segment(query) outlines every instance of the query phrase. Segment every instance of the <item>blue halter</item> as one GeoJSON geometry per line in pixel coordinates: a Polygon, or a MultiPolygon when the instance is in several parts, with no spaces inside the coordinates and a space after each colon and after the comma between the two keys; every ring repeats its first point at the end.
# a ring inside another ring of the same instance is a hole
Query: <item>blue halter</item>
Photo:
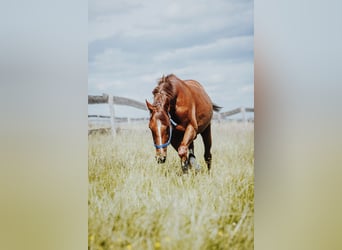
{"type": "Polygon", "coordinates": [[[176,127],[177,125],[177,123],[173,121],[169,113],[170,124],[171,122],[172,126],[170,126],[169,131],[170,129],[169,134],[169,138],[167,142],[163,144],[160,145],[154,144],[155,148],[158,149],[164,148],[168,146],[171,142],[173,126],[176,127]]]}

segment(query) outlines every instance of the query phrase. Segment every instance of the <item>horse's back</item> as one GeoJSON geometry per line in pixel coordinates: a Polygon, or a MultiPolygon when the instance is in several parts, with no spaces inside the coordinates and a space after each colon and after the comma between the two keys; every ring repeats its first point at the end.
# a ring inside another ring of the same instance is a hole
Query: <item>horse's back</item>
{"type": "Polygon", "coordinates": [[[184,82],[187,84],[191,92],[193,98],[196,103],[196,107],[198,106],[202,106],[203,108],[207,108],[207,110],[212,112],[213,109],[212,102],[209,96],[206,92],[202,85],[198,82],[194,80],[185,80],[184,82]]]}

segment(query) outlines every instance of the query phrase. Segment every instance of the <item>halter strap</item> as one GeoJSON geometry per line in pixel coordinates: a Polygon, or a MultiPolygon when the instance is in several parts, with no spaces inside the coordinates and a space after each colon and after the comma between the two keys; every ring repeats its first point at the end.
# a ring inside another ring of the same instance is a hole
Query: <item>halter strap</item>
{"type": "Polygon", "coordinates": [[[175,127],[178,125],[171,117],[170,113],[168,113],[169,118],[172,125],[175,127]]]}
{"type": "Polygon", "coordinates": [[[163,144],[160,145],[154,144],[155,148],[158,149],[167,147],[171,142],[172,132],[172,126],[170,126],[169,138],[167,142],[163,144]]]}
{"type": "Polygon", "coordinates": [[[170,115],[170,120],[171,124],[175,127],[178,125],[171,117],[170,115]]]}
{"type": "Polygon", "coordinates": [[[168,114],[169,116],[170,122],[172,126],[169,127],[169,138],[167,142],[163,144],[159,145],[158,144],[154,144],[155,148],[158,149],[167,147],[171,142],[172,134],[173,127],[176,127],[178,124],[172,119],[170,114],[168,114]]]}

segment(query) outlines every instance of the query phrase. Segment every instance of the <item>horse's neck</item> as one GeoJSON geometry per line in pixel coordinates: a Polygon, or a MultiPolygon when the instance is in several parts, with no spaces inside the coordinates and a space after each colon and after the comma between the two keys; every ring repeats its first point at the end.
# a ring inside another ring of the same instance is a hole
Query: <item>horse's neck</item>
{"type": "Polygon", "coordinates": [[[182,82],[180,82],[176,81],[175,83],[174,81],[173,88],[174,92],[173,95],[173,99],[176,99],[178,96],[178,94],[181,90],[182,86],[182,82]]]}
{"type": "Polygon", "coordinates": [[[171,96],[166,96],[166,103],[167,101],[169,105],[171,109],[171,110],[175,108],[176,100],[177,102],[178,93],[182,91],[182,87],[184,87],[182,82],[176,81],[174,81],[170,84],[174,85],[172,86],[173,92],[171,96]]]}

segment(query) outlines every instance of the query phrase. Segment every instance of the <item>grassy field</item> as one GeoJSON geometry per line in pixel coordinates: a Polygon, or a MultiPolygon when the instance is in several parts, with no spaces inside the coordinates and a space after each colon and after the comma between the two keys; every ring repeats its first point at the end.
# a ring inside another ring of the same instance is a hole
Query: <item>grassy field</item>
{"type": "Polygon", "coordinates": [[[114,140],[110,135],[93,134],[89,136],[89,162],[88,241],[89,249],[207,249],[254,249],[254,133],[253,124],[244,125],[237,123],[213,124],[212,128],[213,132],[212,163],[212,172],[208,176],[203,156],[203,145],[200,135],[195,142],[195,153],[198,161],[202,167],[202,171],[196,175],[191,172],[187,175],[181,175],[180,161],[176,152],[170,145],[168,149],[168,156],[165,164],[159,166],[155,161],[154,156],[155,150],[152,143],[152,138],[146,124],[132,127],[128,130],[121,130],[114,140]]]}

